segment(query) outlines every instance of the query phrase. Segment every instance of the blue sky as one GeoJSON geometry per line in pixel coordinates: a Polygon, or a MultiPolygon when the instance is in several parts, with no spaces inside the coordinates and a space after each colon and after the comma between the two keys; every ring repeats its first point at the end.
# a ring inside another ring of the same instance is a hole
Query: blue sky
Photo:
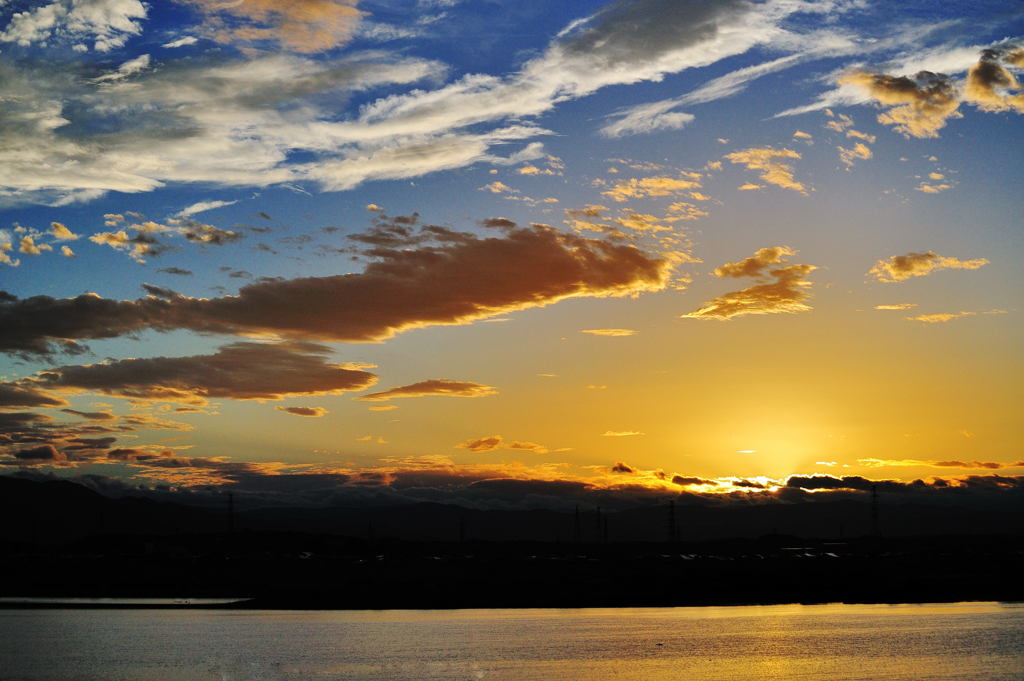
{"type": "Polygon", "coordinates": [[[768,490],[793,474],[854,474],[899,479],[961,476],[1019,467],[1020,205],[1024,9],[1014,2],[884,3],[863,0],[671,1],[524,3],[423,0],[419,2],[140,0],[0,2],[0,197],[1,415],[10,421],[0,446],[7,466],[180,484],[241,484],[238,476],[324,473],[390,481],[420,470],[468,481],[502,476],[674,489],[672,477],[706,479],[699,492],[732,491],[734,481],[757,477],[768,490]]]}

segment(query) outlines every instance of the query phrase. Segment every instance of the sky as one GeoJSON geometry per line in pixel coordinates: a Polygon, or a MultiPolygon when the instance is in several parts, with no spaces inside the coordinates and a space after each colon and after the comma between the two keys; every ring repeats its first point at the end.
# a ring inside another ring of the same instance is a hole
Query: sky
{"type": "Polygon", "coordinates": [[[3,0],[0,13],[0,465],[6,474],[41,474],[178,490],[217,489],[285,498],[485,499],[501,483],[516,491],[501,503],[554,504],[585,491],[652,497],[777,498],[780,489],[865,491],[874,481],[926,490],[1021,486],[1022,245],[1020,188],[1024,172],[1024,8],[1011,0],[956,3],[832,0],[563,2],[288,0],[3,0]]]}

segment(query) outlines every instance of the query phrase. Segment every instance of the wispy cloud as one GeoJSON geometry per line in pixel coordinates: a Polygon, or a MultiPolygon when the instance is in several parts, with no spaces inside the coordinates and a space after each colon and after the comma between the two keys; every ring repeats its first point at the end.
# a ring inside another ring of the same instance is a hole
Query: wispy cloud
{"type": "Polygon", "coordinates": [[[492,386],[468,381],[459,381],[448,379],[432,379],[393,388],[384,391],[365,395],[355,398],[361,401],[380,402],[400,398],[414,398],[436,396],[473,398],[490,396],[497,394],[497,389],[492,386]]]}
{"type": "Polygon", "coordinates": [[[637,331],[632,329],[612,328],[607,328],[603,329],[584,329],[580,331],[582,333],[599,336],[612,337],[625,337],[632,336],[638,333],[637,331]]]}

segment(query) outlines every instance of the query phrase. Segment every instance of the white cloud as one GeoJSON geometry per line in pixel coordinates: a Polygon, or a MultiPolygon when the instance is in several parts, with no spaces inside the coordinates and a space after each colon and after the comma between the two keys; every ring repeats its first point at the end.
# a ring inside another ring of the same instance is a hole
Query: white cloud
{"type": "Polygon", "coordinates": [[[602,127],[600,131],[603,136],[612,137],[653,132],[660,129],[678,129],[694,119],[693,115],[671,112],[678,107],[709,102],[737,94],[746,88],[747,84],[759,77],[790,67],[806,57],[802,55],[790,55],[771,61],[737,70],[708,82],[699,88],[681,96],[622,109],[611,115],[612,122],[602,127]]]}
{"type": "Polygon", "coordinates": [[[149,68],[151,59],[149,54],[144,54],[120,64],[116,71],[97,77],[92,81],[96,83],[118,81],[145,70],[149,68]]]}
{"type": "Polygon", "coordinates": [[[190,216],[202,212],[235,204],[239,201],[210,200],[211,201],[201,201],[193,204],[179,211],[176,215],[183,217],[190,216]]]}
{"type": "MultiPolygon", "coordinates": [[[[308,179],[306,169],[286,163],[289,150],[301,150],[343,158],[336,145],[327,145],[309,130],[317,122],[335,113],[327,104],[317,106],[304,100],[331,94],[337,97],[386,84],[407,84],[443,72],[440,64],[416,58],[391,60],[378,52],[327,62],[286,55],[273,55],[212,65],[196,62],[165,64],[161,69],[136,72],[131,80],[111,79],[98,83],[57,67],[0,66],[8,98],[0,115],[0,203],[31,201],[56,204],[95,198],[107,191],[146,192],[169,182],[208,182],[217,184],[262,186],[308,179]],[[80,117],[87,122],[102,121],[117,132],[93,136],[74,125],[80,117]]],[[[134,59],[129,71],[143,65],[134,59]]]]}
{"type": "MultiPolygon", "coordinates": [[[[447,70],[441,63],[377,51],[324,62],[287,54],[261,53],[234,62],[170,61],[153,70],[128,61],[100,83],[88,81],[71,68],[5,67],[5,85],[13,89],[10,107],[0,113],[0,202],[34,201],[58,204],[94,198],[107,191],[142,192],[176,181],[258,186],[311,181],[326,190],[345,190],[371,179],[407,178],[482,162],[508,165],[539,157],[543,147],[532,139],[550,132],[529,120],[566,101],[584,97],[604,87],[660,80],[669,74],[707,66],[759,47],[793,54],[727,74],[682,97],[621,112],[605,133],[613,135],[681,128],[694,118],[674,108],[736,94],[755,78],[784,69],[808,57],[805,45],[814,44],[814,54],[836,54],[865,47],[834,29],[796,32],[782,26],[795,14],[827,16],[851,6],[840,0],[769,0],[757,4],[739,0],[638,0],[612,5],[565,28],[546,48],[509,76],[469,73],[450,83],[370,99],[356,111],[345,111],[344,102],[349,93],[440,80],[447,70]],[[83,132],[103,128],[104,135],[83,132]]],[[[136,0],[60,0],[28,12],[4,31],[32,43],[91,31],[99,50],[138,32],[146,8],[136,0]],[[99,7],[109,10],[105,29],[99,21],[99,7]]],[[[186,36],[163,45],[177,47],[195,42],[186,36]]]]}
{"type": "Polygon", "coordinates": [[[93,49],[102,52],[123,46],[128,38],[141,32],[140,22],[147,17],[147,9],[140,0],[58,0],[26,11],[13,13],[6,28],[0,35],[0,42],[11,42],[23,46],[46,43],[51,40],[93,41],[93,49]]]}
{"type": "Polygon", "coordinates": [[[191,36],[186,36],[163,44],[162,47],[170,49],[192,45],[198,42],[198,38],[191,36]]]}

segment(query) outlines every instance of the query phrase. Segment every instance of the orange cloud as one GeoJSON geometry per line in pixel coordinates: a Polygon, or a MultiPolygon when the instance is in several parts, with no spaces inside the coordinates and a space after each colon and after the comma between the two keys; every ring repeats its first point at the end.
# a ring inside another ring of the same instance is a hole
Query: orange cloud
{"type": "Polygon", "coordinates": [[[887,283],[894,283],[904,281],[912,277],[924,276],[941,269],[957,269],[976,270],[988,264],[989,260],[982,258],[967,260],[962,260],[952,257],[941,256],[933,251],[913,252],[903,255],[892,256],[887,260],[878,260],[868,272],[879,281],[887,283]]]}
{"type": "Polygon", "coordinates": [[[660,176],[641,178],[633,178],[619,182],[613,188],[601,193],[618,202],[624,202],[632,198],[655,197],[667,196],[688,190],[701,188],[700,175],[695,173],[688,173],[689,179],[682,179],[665,176],[660,176]]]}
{"type": "Polygon", "coordinates": [[[838,79],[840,84],[858,86],[879,103],[894,107],[876,117],[881,124],[893,126],[895,130],[908,137],[927,138],[938,137],[938,132],[946,123],[948,119],[963,117],[958,112],[959,96],[951,79],[946,75],[922,71],[912,77],[888,75],[857,70],[838,79]]]}
{"type": "Polygon", "coordinates": [[[794,250],[786,246],[774,246],[760,249],[752,256],[740,261],[725,264],[713,270],[717,277],[734,277],[734,278],[763,276],[770,266],[785,263],[785,256],[792,256],[796,254],[794,250]]]}
{"type": "Polygon", "coordinates": [[[797,264],[771,268],[772,265],[786,263],[784,256],[796,255],[796,251],[784,246],[759,249],[753,256],[737,262],[724,264],[715,270],[716,277],[756,277],[764,280],[772,277],[772,281],[722,295],[708,302],[702,308],[681,316],[685,318],[711,318],[725,320],[736,316],[749,314],[793,313],[807,311],[811,309],[805,302],[810,295],[808,290],[812,283],[805,278],[817,268],[813,265],[797,264]]]}
{"type": "Polygon", "coordinates": [[[635,335],[638,331],[630,329],[611,328],[607,329],[584,329],[579,332],[592,335],[610,337],[626,337],[635,335]]]}
{"type": "Polygon", "coordinates": [[[1020,85],[1015,76],[1000,63],[1001,61],[1018,67],[1024,62],[1024,49],[1011,47],[984,50],[978,62],[969,69],[964,94],[965,100],[976,105],[983,111],[996,112],[1011,110],[1024,114],[1024,94],[1019,93],[1020,85]]]}
{"type": "Polygon", "coordinates": [[[954,313],[940,313],[926,314],[910,317],[906,317],[907,320],[931,324],[938,323],[944,323],[956,319],[974,315],[975,312],[965,311],[954,313]]]}
{"type": "Polygon", "coordinates": [[[256,282],[242,287],[236,295],[214,298],[139,299],[134,301],[109,300],[92,293],[64,300],[41,296],[20,300],[7,294],[0,298],[0,351],[40,354],[81,339],[114,337],[148,328],[254,335],[270,335],[332,341],[362,342],[383,340],[405,330],[439,324],[461,324],[579,297],[623,297],[666,288],[676,261],[648,254],[634,245],[564,233],[543,224],[524,228],[512,227],[499,237],[479,237],[438,227],[424,227],[420,234],[393,235],[394,246],[369,248],[366,254],[373,259],[361,273],[256,282]]]}
{"type": "Polygon", "coordinates": [[[350,40],[363,13],[356,9],[357,0],[177,0],[197,8],[206,19],[200,29],[209,39],[226,43],[256,43],[273,42],[298,53],[317,53],[341,46],[350,40]]]}
{"type": "Polygon", "coordinates": [[[381,392],[364,395],[357,398],[358,400],[372,402],[385,401],[398,398],[410,398],[432,396],[465,397],[470,398],[483,397],[497,394],[496,388],[478,383],[445,379],[432,379],[394,388],[381,392]]]}
{"type": "Polygon", "coordinates": [[[873,154],[870,148],[863,143],[857,142],[852,149],[841,146],[837,146],[840,155],[840,159],[843,164],[847,166],[852,166],[856,160],[864,160],[872,158],[873,154]]]}
{"type": "MultiPolygon", "coordinates": [[[[794,179],[792,166],[778,159],[798,159],[802,157],[798,152],[788,149],[778,149],[768,148],[750,148],[724,155],[725,158],[735,164],[741,164],[750,170],[760,171],[760,178],[767,183],[802,193],[807,193],[807,187],[794,179]]],[[[745,185],[741,188],[753,188],[749,185],[745,185]]]]}
{"type": "Polygon", "coordinates": [[[75,234],[63,224],[59,222],[51,222],[51,233],[56,240],[76,240],[80,237],[75,234]]]}
{"type": "Polygon", "coordinates": [[[615,218],[614,222],[624,229],[642,233],[649,232],[653,232],[668,231],[670,228],[664,225],[659,224],[662,220],[655,216],[650,214],[644,214],[630,211],[625,213],[622,217],[615,218]]]}
{"type": "Polygon", "coordinates": [[[937,194],[952,188],[952,185],[948,183],[933,184],[929,184],[925,182],[921,182],[915,189],[923,193],[930,194],[937,194]]]}

